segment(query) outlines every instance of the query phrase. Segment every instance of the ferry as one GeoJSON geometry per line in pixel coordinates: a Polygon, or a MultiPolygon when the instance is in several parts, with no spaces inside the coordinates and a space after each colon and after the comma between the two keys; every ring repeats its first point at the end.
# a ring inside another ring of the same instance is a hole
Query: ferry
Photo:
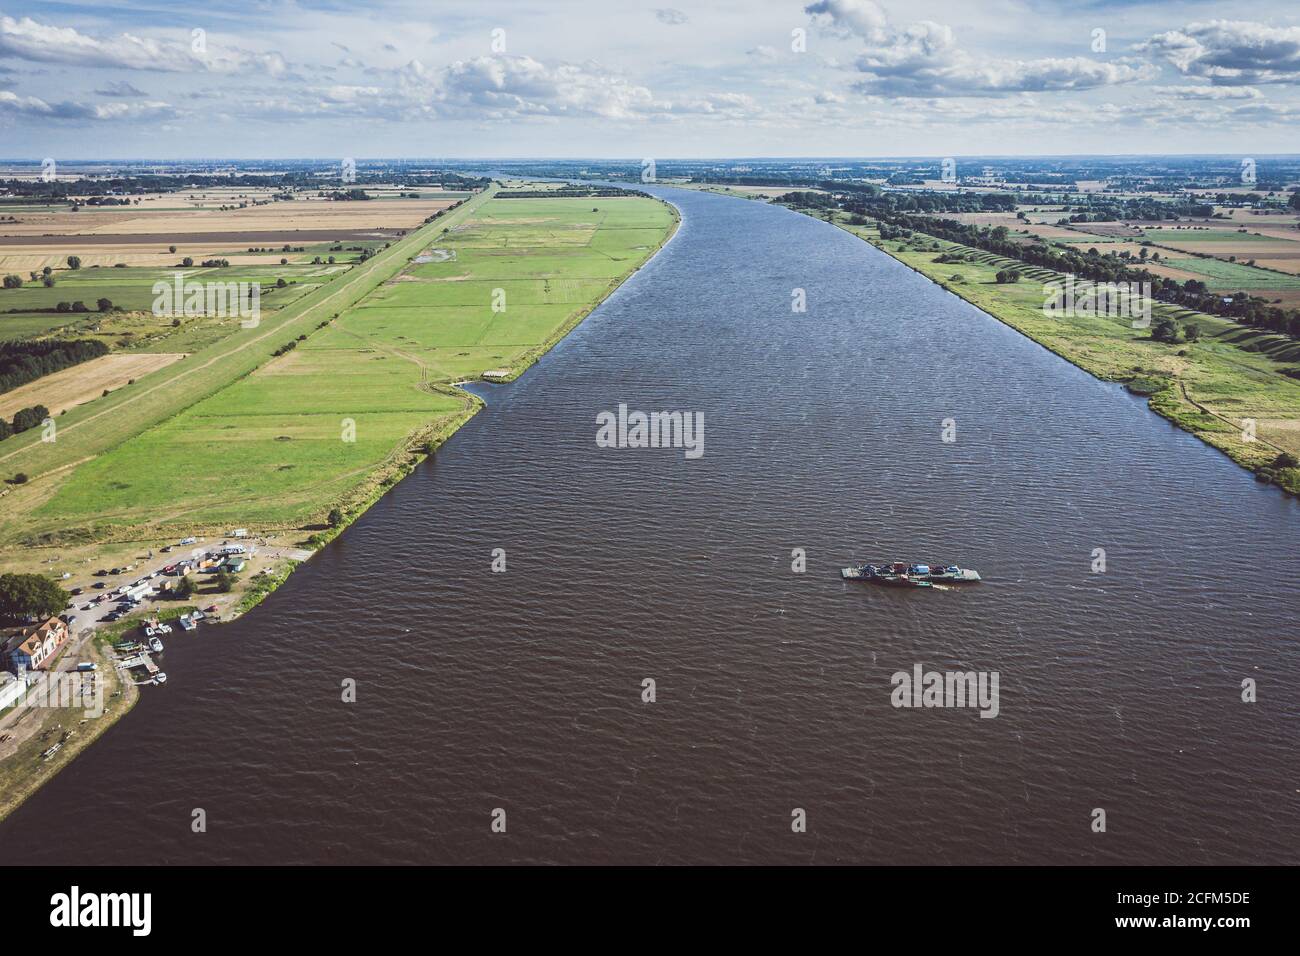
{"type": "Polygon", "coordinates": [[[901,562],[886,564],[867,563],[840,569],[842,577],[848,580],[865,580],[890,586],[907,587],[928,587],[936,584],[980,582],[981,578],[978,572],[955,565],[935,565],[901,562]]]}

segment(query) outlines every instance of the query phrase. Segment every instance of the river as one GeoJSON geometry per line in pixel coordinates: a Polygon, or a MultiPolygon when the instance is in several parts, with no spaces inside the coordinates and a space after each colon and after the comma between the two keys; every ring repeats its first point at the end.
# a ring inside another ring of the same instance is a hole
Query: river
{"type": "Polygon", "coordinates": [[[164,661],[170,680],[0,826],[0,856],[6,863],[1223,863],[1300,863],[1300,777],[1296,774],[1300,505],[1147,410],[1143,402],[1089,376],[845,232],[775,206],[659,187],[684,213],[678,236],[516,384],[480,387],[488,408],[244,620],[170,638],[164,661]],[[674,448],[598,448],[595,417],[623,403],[633,410],[702,412],[706,426],[702,457],[674,448]],[[999,710],[893,708],[891,674],[924,669],[999,672],[999,710]],[[984,583],[951,591],[895,591],[842,581],[837,570],[852,559],[952,560],[981,571],[984,583]],[[1241,701],[1244,678],[1258,681],[1258,702],[1241,701]],[[805,290],[808,311],[792,312],[793,289],[805,290]],[[506,572],[492,573],[493,549],[505,549],[506,572]],[[343,680],[356,680],[356,702],[341,701],[343,680]],[[805,549],[806,571],[792,571],[793,550],[805,549]],[[1094,809],[1106,811],[1106,832],[1093,832],[1094,809]],[[792,832],[794,810],[806,812],[806,832],[792,832]],[[491,829],[495,808],[505,810],[505,833],[491,829]],[[1096,548],[1105,549],[1106,572],[1093,573],[1096,548]]]}

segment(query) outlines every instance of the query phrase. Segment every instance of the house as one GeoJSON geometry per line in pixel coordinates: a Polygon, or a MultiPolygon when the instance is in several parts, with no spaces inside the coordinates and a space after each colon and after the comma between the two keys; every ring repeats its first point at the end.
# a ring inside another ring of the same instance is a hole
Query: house
{"type": "Polygon", "coordinates": [[[8,667],[16,673],[42,669],[52,661],[53,656],[62,646],[69,636],[67,625],[57,617],[52,617],[35,626],[20,629],[9,636],[4,645],[4,658],[8,667]]]}

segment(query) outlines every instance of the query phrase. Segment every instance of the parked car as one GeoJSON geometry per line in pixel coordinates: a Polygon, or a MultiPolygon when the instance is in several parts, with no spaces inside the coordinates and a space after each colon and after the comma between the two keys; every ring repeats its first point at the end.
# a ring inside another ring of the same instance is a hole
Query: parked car
{"type": "Polygon", "coordinates": [[[106,583],[101,581],[102,582],[96,582],[93,586],[94,589],[103,589],[107,587],[106,583]]]}
{"type": "Polygon", "coordinates": [[[74,587],[69,593],[74,596],[82,594],[84,589],[80,587],[74,587]]]}

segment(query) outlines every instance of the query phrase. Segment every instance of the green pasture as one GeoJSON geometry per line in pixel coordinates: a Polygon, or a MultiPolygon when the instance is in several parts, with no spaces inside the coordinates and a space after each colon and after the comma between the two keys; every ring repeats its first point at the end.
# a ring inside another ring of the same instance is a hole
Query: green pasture
{"type": "MultiPolygon", "coordinates": [[[[308,329],[291,319],[270,319],[284,329],[265,344],[296,341],[296,348],[231,378],[192,403],[79,465],[31,514],[33,529],[88,528],[96,535],[240,524],[258,527],[297,527],[322,519],[331,506],[360,500],[420,436],[444,433],[466,416],[472,407],[467,396],[442,384],[501,367],[520,369],[567,330],[662,243],[674,223],[672,209],[655,200],[635,198],[588,200],[499,200],[483,198],[409,237],[371,262],[388,260],[370,279],[367,292],[308,329]],[[433,246],[455,253],[448,262],[409,265],[410,260],[433,246]],[[492,289],[505,289],[505,311],[494,311],[492,289]],[[480,279],[459,279],[467,264],[483,271],[480,279]]],[[[318,301],[330,286],[305,295],[304,302],[318,301]]],[[[303,306],[296,304],[281,311],[297,314],[303,306]]]]}

